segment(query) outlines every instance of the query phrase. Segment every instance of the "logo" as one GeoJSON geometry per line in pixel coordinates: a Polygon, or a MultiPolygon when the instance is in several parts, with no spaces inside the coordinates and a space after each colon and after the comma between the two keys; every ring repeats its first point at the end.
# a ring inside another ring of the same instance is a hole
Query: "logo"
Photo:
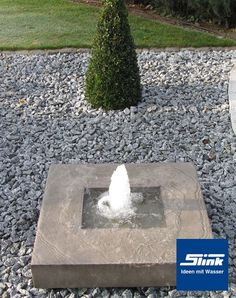
{"type": "Polygon", "coordinates": [[[222,266],[224,260],[225,254],[187,254],[185,260],[191,262],[182,262],[181,261],[180,266],[222,266]]]}
{"type": "Polygon", "coordinates": [[[176,270],[176,274],[177,290],[228,290],[228,241],[224,239],[177,239],[176,270]]]}

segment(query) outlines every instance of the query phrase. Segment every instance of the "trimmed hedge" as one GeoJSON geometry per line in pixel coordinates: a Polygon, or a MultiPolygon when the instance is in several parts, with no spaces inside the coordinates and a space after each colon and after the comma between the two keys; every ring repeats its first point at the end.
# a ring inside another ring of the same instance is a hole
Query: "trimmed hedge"
{"type": "Polygon", "coordinates": [[[98,22],[97,31],[92,49],[92,55],[86,75],[85,84],[85,96],[95,109],[101,107],[106,110],[113,109],[123,109],[137,104],[141,97],[141,88],[139,71],[133,38],[132,38],[128,21],[128,14],[127,9],[123,0],[104,0],[104,8],[98,22]]]}
{"type": "Polygon", "coordinates": [[[150,4],[155,8],[159,9],[163,13],[169,14],[186,18],[192,18],[195,20],[210,21],[226,27],[236,27],[236,0],[133,0],[137,3],[141,3],[145,5],[150,4]]]}

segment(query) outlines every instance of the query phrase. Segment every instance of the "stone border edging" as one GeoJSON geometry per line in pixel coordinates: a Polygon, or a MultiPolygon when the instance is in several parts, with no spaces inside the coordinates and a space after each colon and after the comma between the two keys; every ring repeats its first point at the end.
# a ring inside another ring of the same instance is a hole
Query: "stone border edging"
{"type": "Polygon", "coordinates": [[[233,62],[235,62],[230,74],[229,85],[228,91],[230,110],[231,120],[232,128],[235,134],[236,134],[236,61],[233,62]]]}

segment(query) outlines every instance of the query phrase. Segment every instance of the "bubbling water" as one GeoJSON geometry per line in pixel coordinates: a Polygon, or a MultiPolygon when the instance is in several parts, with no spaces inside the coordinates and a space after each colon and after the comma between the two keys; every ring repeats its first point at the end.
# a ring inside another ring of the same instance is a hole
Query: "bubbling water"
{"type": "Polygon", "coordinates": [[[129,180],[128,174],[124,163],[116,168],[111,177],[111,182],[109,187],[109,191],[102,194],[100,199],[99,199],[97,207],[99,212],[105,217],[110,218],[127,218],[135,215],[135,210],[132,205],[132,197],[129,180]]]}

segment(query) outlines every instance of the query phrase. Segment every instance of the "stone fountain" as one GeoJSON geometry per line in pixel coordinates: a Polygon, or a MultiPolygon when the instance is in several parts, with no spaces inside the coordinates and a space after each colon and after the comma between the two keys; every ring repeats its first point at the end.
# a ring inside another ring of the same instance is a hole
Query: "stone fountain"
{"type": "Polygon", "coordinates": [[[41,209],[32,259],[31,263],[34,285],[44,288],[103,287],[127,287],[175,285],[176,243],[176,238],[213,238],[205,206],[194,166],[190,163],[153,163],[151,164],[130,164],[118,166],[114,164],[60,165],[54,165],[50,167],[46,188],[41,209]]]}

